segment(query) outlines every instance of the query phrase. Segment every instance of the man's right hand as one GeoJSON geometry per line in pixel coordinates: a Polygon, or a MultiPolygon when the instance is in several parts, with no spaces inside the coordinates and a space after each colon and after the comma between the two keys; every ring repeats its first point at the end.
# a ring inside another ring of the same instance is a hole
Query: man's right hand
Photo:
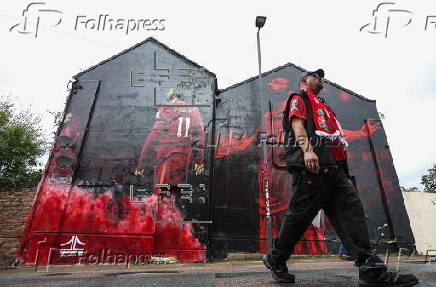
{"type": "Polygon", "coordinates": [[[304,154],[304,160],[306,168],[311,172],[316,174],[319,173],[319,161],[317,155],[312,151],[306,151],[304,154]]]}
{"type": "Polygon", "coordinates": [[[292,126],[299,145],[303,149],[304,155],[304,159],[305,165],[308,170],[313,173],[319,173],[319,160],[317,156],[313,151],[313,149],[307,136],[307,132],[304,126],[305,120],[301,118],[297,117],[293,117],[292,122],[292,126]]]}

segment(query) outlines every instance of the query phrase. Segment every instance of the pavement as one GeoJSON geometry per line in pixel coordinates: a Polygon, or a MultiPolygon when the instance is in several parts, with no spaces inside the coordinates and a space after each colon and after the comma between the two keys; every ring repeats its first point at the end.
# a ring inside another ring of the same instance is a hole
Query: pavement
{"type": "MultiPolygon", "coordinates": [[[[341,287],[358,286],[358,269],[353,266],[353,262],[343,261],[333,257],[316,258],[311,257],[292,258],[287,262],[289,270],[296,275],[296,284],[280,284],[275,282],[270,273],[259,259],[247,258],[243,260],[232,260],[201,263],[193,263],[157,265],[151,264],[140,266],[129,266],[128,270],[125,265],[50,266],[47,271],[47,267],[22,267],[0,270],[0,286],[33,286],[37,287],[80,286],[121,286],[125,287],[136,286],[282,286],[336,286],[341,287]]],[[[408,258],[401,261],[399,269],[402,273],[410,272],[415,274],[421,282],[418,286],[436,286],[436,263],[426,264],[422,258],[408,258]]],[[[388,267],[391,271],[396,269],[396,258],[391,258],[388,267]]]]}

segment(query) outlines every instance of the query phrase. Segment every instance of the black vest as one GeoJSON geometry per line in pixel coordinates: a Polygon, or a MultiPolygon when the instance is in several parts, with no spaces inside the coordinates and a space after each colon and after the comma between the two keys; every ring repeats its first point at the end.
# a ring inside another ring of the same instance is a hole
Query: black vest
{"type": "Polygon", "coordinates": [[[307,113],[307,119],[305,122],[305,127],[308,137],[319,160],[320,167],[325,167],[338,166],[332,155],[330,143],[325,137],[321,137],[315,134],[315,128],[311,104],[305,91],[301,90],[300,93],[292,93],[289,97],[284,111],[283,112],[283,129],[285,134],[284,141],[287,171],[291,173],[300,171],[305,168],[304,157],[303,151],[295,138],[295,134],[289,121],[289,110],[292,99],[297,95],[300,95],[305,104],[307,113]]]}

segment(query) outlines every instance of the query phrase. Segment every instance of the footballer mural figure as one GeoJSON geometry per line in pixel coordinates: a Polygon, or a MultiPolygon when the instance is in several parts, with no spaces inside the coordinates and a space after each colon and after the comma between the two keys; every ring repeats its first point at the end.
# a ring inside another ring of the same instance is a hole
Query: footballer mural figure
{"type": "Polygon", "coordinates": [[[166,96],[171,105],[177,105],[173,107],[164,106],[159,108],[156,114],[156,120],[152,129],[146,139],[141,152],[136,168],[136,175],[142,175],[145,166],[151,166],[148,161],[152,158],[151,152],[154,151],[155,164],[156,172],[154,176],[156,184],[168,184],[172,186],[182,183],[186,183],[187,172],[190,164],[194,161],[194,168],[195,175],[199,175],[203,171],[204,151],[205,136],[203,120],[197,107],[182,107],[187,104],[182,100],[182,95],[180,91],[176,89],[170,89],[166,96]]]}
{"type": "MultiPolygon", "coordinates": [[[[135,175],[143,175],[144,169],[153,168],[154,184],[151,193],[159,198],[156,215],[156,220],[165,221],[170,221],[178,217],[182,220],[186,215],[180,202],[181,194],[181,189],[177,184],[186,184],[189,166],[194,162],[193,171],[197,176],[201,174],[203,170],[205,136],[203,120],[197,107],[188,107],[182,99],[182,92],[177,89],[170,89],[166,96],[169,103],[175,107],[166,106],[159,107],[156,116],[156,120],[144,143],[136,168],[135,175]],[[155,184],[167,184],[172,194],[160,192],[165,189],[155,184]]],[[[206,248],[201,246],[193,233],[192,224],[168,223],[156,223],[155,239],[153,249],[154,254],[158,254],[162,250],[174,250],[174,248],[206,248]],[[181,246],[175,246],[177,232],[181,239],[181,246]],[[183,241],[187,241],[184,247],[183,241]]]]}

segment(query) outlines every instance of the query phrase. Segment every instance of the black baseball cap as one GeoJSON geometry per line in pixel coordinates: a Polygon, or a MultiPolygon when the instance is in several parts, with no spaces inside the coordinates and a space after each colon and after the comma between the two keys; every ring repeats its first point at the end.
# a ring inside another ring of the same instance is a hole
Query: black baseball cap
{"type": "Polygon", "coordinates": [[[300,83],[302,79],[308,76],[315,74],[322,78],[324,78],[324,76],[325,74],[323,69],[319,69],[315,71],[309,71],[303,72],[300,76],[300,83]]]}

